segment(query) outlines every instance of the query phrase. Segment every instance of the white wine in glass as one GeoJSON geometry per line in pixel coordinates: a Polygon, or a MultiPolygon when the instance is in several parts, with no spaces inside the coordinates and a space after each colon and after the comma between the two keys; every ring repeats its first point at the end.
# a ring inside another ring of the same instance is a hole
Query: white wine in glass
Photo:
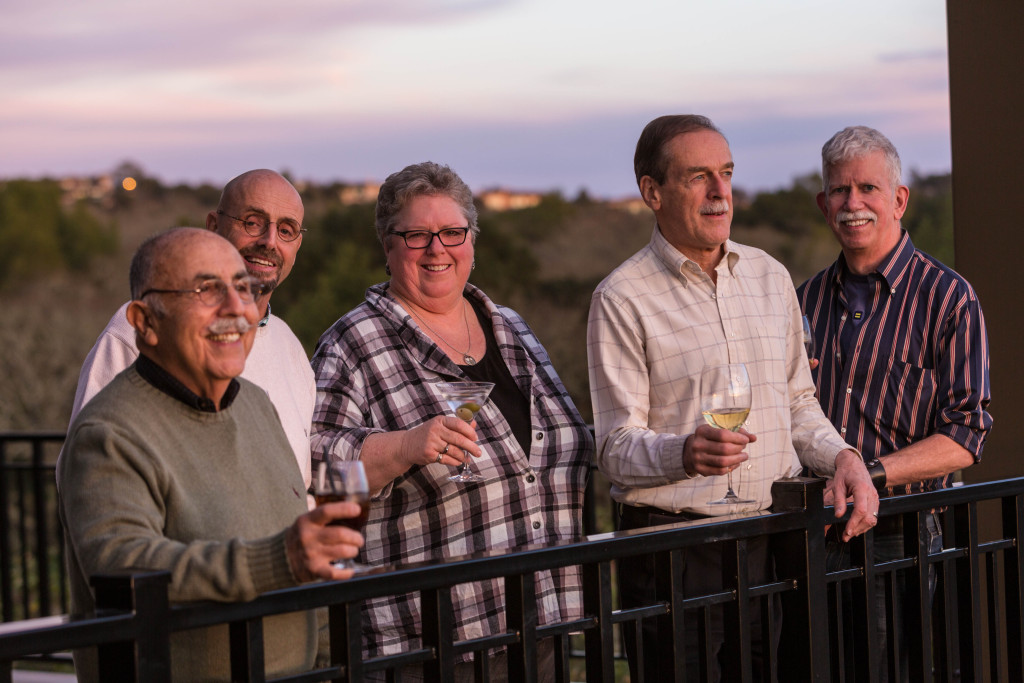
{"type": "MultiPolygon", "coordinates": [[[[323,461],[319,463],[317,475],[313,482],[313,494],[317,506],[343,501],[357,503],[360,507],[360,513],[357,517],[336,519],[329,524],[345,526],[361,533],[368,518],[370,507],[370,492],[364,466],[361,461],[350,461],[339,460],[328,463],[323,461]]],[[[353,560],[343,558],[333,562],[335,567],[357,571],[367,570],[369,566],[358,563],[353,560]]]]}
{"type": "MultiPolygon", "coordinates": [[[[441,383],[439,387],[444,398],[455,416],[468,423],[472,422],[487,400],[495,384],[487,382],[452,382],[441,383]]],[[[463,483],[482,482],[486,478],[469,470],[469,460],[470,456],[466,453],[466,459],[457,469],[457,473],[448,478],[451,481],[463,483]]]]}
{"type": "Polygon", "coordinates": [[[813,359],[815,356],[815,342],[808,317],[805,314],[802,318],[802,326],[803,340],[808,359],[813,359]]]}
{"type": "MultiPolygon", "coordinates": [[[[701,409],[703,418],[710,426],[735,432],[743,426],[749,414],[752,398],[750,381],[745,365],[740,363],[704,367],[700,381],[701,409]]],[[[728,489],[724,498],[708,501],[709,505],[730,505],[754,503],[754,500],[741,498],[734,492],[731,471],[727,474],[728,489]]]]}

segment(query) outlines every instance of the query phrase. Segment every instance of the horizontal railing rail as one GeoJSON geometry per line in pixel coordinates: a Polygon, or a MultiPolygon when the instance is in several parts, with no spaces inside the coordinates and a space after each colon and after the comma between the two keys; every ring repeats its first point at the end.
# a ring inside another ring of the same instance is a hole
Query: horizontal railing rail
{"type": "MultiPolygon", "coordinates": [[[[907,533],[907,557],[897,562],[873,563],[871,533],[853,547],[854,569],[826,573],[822,549],[832,510],[821,504],[823,484],[818,479],[777,482],[773,491],[776,510],[632,531],[591,535],[580,543],[464,557],[438,563],[383,569],[342,582],[329,582],[269,593],[248,603],[167,605],[165,574],[151,572],[103,579],[96,595],[111,596],[120,613],[105,612],[101,618],[47,625],[12,623],[0,635],[0,668],[25,655],[97,645],[106,680],[169,680],[169,637],[183,630],[226,624],[232,633],[230,659],[235,680],[263,680],[260,624],[267,616],[328,606],[330,616],[331,662],[308,674],[271,680],[363,680],[364,676],[410,664],[421,664],[426,680],[449,680],[458,655],[471,652],[482,663],[493,648],[507,648],[510,680],[536,681],[537,642],[550,638],[555,644],[558,681],[569,680],[570,633],[582,640],[586,681],[615,681],[613,628],[638,628],[639,619],[655,619],[669,627],[658,643],[665,667],[646,673],[646,680],[682,680],[682,640],[676,624],[682,611],[720,604],[737,624],[777,597],[785,604],[784,646],[774,661],[778,680],[838,680],[844,657],[871,657],[865,652],[838,653],[836,613],[829,593],[845,582],[870,593],[874,577],[903,575],[918,593],[931,565],[938,569],[939,585],[934,606],[922,599],[917,622],[900,625],[914,635],[910,680],[1019,680],[1024,673],[1021,637],[1021,537],[1024,478],[883,500],[881,517],[902,516],[907,527],[915,529],[924,512],[945,507],[949,526],[945,548],[934,555],[919,549],[915,533],[907,533]],[[668,571],[657,585],[658,601],[630,610],[617,609],[611,597],[615,562],[622,557],[651,554],[667,567],[675,566],[683,549],[699,544],[724,541],[741,557],[748,539],[765,536],[776,546],[777,580],[761,585],[749,582],[744,564],[739,562],[735,584],[714,595],[683,595],[668,571]],[[362,616],[358,606],[371,597],[418,592],[425,607],[421,646],[403,654],[363,659],[359,638],[362,616]],[[502,578],[506,593],[506,631],[471,641],[453,641],[450,589],[457,583],[502,578]],[[532,578],[537,571],[576,564],[583,567],[583,609],[579,618],[563,624],[539,625],[532,578]],[[988,500],[1001,508],[1002,527],[994,540],[980,541],[977,506],[988,500]],[[785,650],[787,639],[798,645],[785,650]]],[[[740,629],[737,639],[727,638],[725,648],[742,666],[741,680],[753,680],[749,664],[749,637],[740,629]]],[[[873,616],[869,607],[848,618],[855,629],[873,616]]],[[[766,609],[769,634],[782,631],[778,616],[766,609]]],[[[861,680],[877,680],[867,668],[861,680]]]]}
{"type": "MultiPolygon", "coordinates": [[[[824,506],[821,480],[778,481],[773,489],[774,510],[625,532],[591,533],[579,543],[445,559],[439,563],[382,568],[348,581],[322,583],[270,593],[246,603],[167,605],[167,575],[157,572],[95,578],[100,617],[76,620],[35,612],[0,625],[0,683],[10,680],[13,661],[84,647],[97,647],[105,680],[168,681],[171,636],[190,629],[227,625],[231,636],[230,664],[234,680],[264,680],[261,624],[270,615],[327,607],[330,619],[331,660],[313,672],[268,680],[361,680],[409,665],[420,665],[427,680],[448,680],[459,657],[473,656],[480,680],[488,680],[487,654],[505,648],[511,680],[536,681],[538,642],[554,643],[557,680],[615,681],[620,630],[638,633],[644,620],[658,621],[659,670],[640,672],[643,680],[684,680],[682,614],[716,607],[726,611],[727,634],[724,655],[739,663],[739,680],[752,680],[750,633],[738,625],[760,616],[767,639],[782,641],[777,656],[769,659],[776,680],[876,680],[877,649],[869,645],[877,630],[872,599],[879,578],[887,595],[889,667],[900,660],[900,641],[892,633],[909,632],[909,671],[892,671],[913,680],[1024,680],[1024,542],[1024,479],[1012,479],[882,500],[881,519],[902,518],[905,555],[897,560],[875,562],[873,532],[848,544],[852,568],[829,572],[825,563],[825,530],[833,521],[831,508],[824,506]],[[363,659],[360,635],[363,616],[359,606],[369,598],[408,593],[420,595],[424,617],[420,646],[407,653],[363,659]],[[500,578],[506,587],[505,630],[469,641],[454,641],[451,588],[459,583],[500,578]],[[534,578],[536,572],[571,565],[582,566],[583,604],[579,617],[564,623],[539,625],[534,578]],[[713,541],[727,545],[736,574],[723,590],[709,595],[684,595],[676,578],[684,549],[713,541]],[[658,569],[654,602],[623,610],[612,596],[618,559],[651,554],[658,569]],[[776,578],[762,585],[751,581],[743,561],[749,539],[769,537],[775,558],[776,578]],[[943,509],[945,536],[943,549],[933,553],[920,542],[926,512],[943,509]],[[913,608],[906,619],[890,609],[898,580],[913,608]],[[981,529],[981,507],[996,509],[999,528],[981,529]],[[852,611],[840,598],[844,590],[854,594],[852,611]],[[930,599],[929,574],[934,574],[935,598],[930,599]]],[[[0,469],[5,535],[15,526],[17,541],[3,541],[3,557],[5,578],[31,572],[33,562],[50,564],[49,584],[57,581],[52,564],[63,566],[63,552],[48,551],[38,559],[21,547],[54,544],[56,519],[52,469],[62,435],[0,435],[0,469]]],[[[18,590],[4,586],[4,615],[10,602],[26,611],[18,590]]]]}

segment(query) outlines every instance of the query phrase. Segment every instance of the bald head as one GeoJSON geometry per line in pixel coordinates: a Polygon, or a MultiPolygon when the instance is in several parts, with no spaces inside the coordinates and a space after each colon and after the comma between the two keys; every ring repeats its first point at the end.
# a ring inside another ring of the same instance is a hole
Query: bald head
{"type": "Polygon", "coordinates": [[[268,169],[257,169],[240,174],[225,185],[217,209],[208,214],[206,227],[227,239],[234,245],[244,259],[247,271],[267,287],[268,294],[259,304],[264,312],[270,294],[290,273],[302,240],[301,233],[304,209],[300,195],[290,182],[278,173],[268,169]],[[296,240],[281,239],[281,230],[287,225],[286,233],[299,235],[296,240]]]}

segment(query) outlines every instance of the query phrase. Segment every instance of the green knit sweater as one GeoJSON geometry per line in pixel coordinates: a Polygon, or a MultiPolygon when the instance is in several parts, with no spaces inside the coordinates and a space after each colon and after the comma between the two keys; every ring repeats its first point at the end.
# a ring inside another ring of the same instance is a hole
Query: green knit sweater
{"type": "MultiPolygon", "coordinates": [[[[285,434],[264,391],[244,380],[234,403],[218,413],[198,412],[164,393],[139,376],[133,365],[119,375],[86,405],[72,424],[57,472],[60,512],[66,534],[73,614],[92,615],[95,606],[87,578],[93,574],[128,568],[165,569],[171,573],[170,601],[243,601],[269,590],[298,585],[288,566],[283,532],[307,508],[303,482],[285,434]]],[[[310,669],[316,653],[316,625],[314,613],[297,613],[264,620],[265,660],[269,675],[310,669]]],[[[226,680],[229,674],[226,626],[176,634],[172,641],[172,672],[176,681],[226,680]]],[[[95,680],[95,651],[74,653],[79,680],[95,680]]]]}

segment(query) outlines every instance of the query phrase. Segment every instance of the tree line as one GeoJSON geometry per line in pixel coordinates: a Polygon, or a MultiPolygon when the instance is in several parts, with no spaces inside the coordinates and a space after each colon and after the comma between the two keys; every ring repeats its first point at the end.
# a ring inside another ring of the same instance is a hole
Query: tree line
{"type": "MultiPolygon", "coordinates": [[[[0,181],[0,291],[6,314],[0,318],[0,342],[4,347],[0,367],[0,429],[64,429],[81,362],[113,311],[128,297],[127,264],[138,243],[159,230],[178,225],[205,225],[205,213],[215,205],[220,191],[210,186],[166,186],[136,171],[138,186],[131,193],[116,186],[106,198],[70,200],[55,179],[0,181]]],[[[476,245],[476,267],[470,279],[497,302],[517,309],[536,332],[585,418],[590,419],[585,337],[590,295],[600,280],[650,239],[654,215],[645,210],[634,212],[581,194],[571,200],[556,192],[544,195],[536,207],[500,212],[480,208],[480,235],[476,245]]],[[[311,353],[320,335],[340,316],[361,302],[367,286],[386,280],[382,248],[375,235],[373,204],[343,204],[338,197],[342,185],[302,185],[307,230],[293,272],[274,296],[273,305],[311,353]]],[[[733,239],[765,249],[789,267],[796,285],[833,261],[839,251],[815,203],[821,177],[814,173],[794,180],[788,188],[750,195],[736,189],[733,239]]],[[[910,175],[911,199],[903,223],[919,247],[953,266],[951,175],[910,175]]]]}

